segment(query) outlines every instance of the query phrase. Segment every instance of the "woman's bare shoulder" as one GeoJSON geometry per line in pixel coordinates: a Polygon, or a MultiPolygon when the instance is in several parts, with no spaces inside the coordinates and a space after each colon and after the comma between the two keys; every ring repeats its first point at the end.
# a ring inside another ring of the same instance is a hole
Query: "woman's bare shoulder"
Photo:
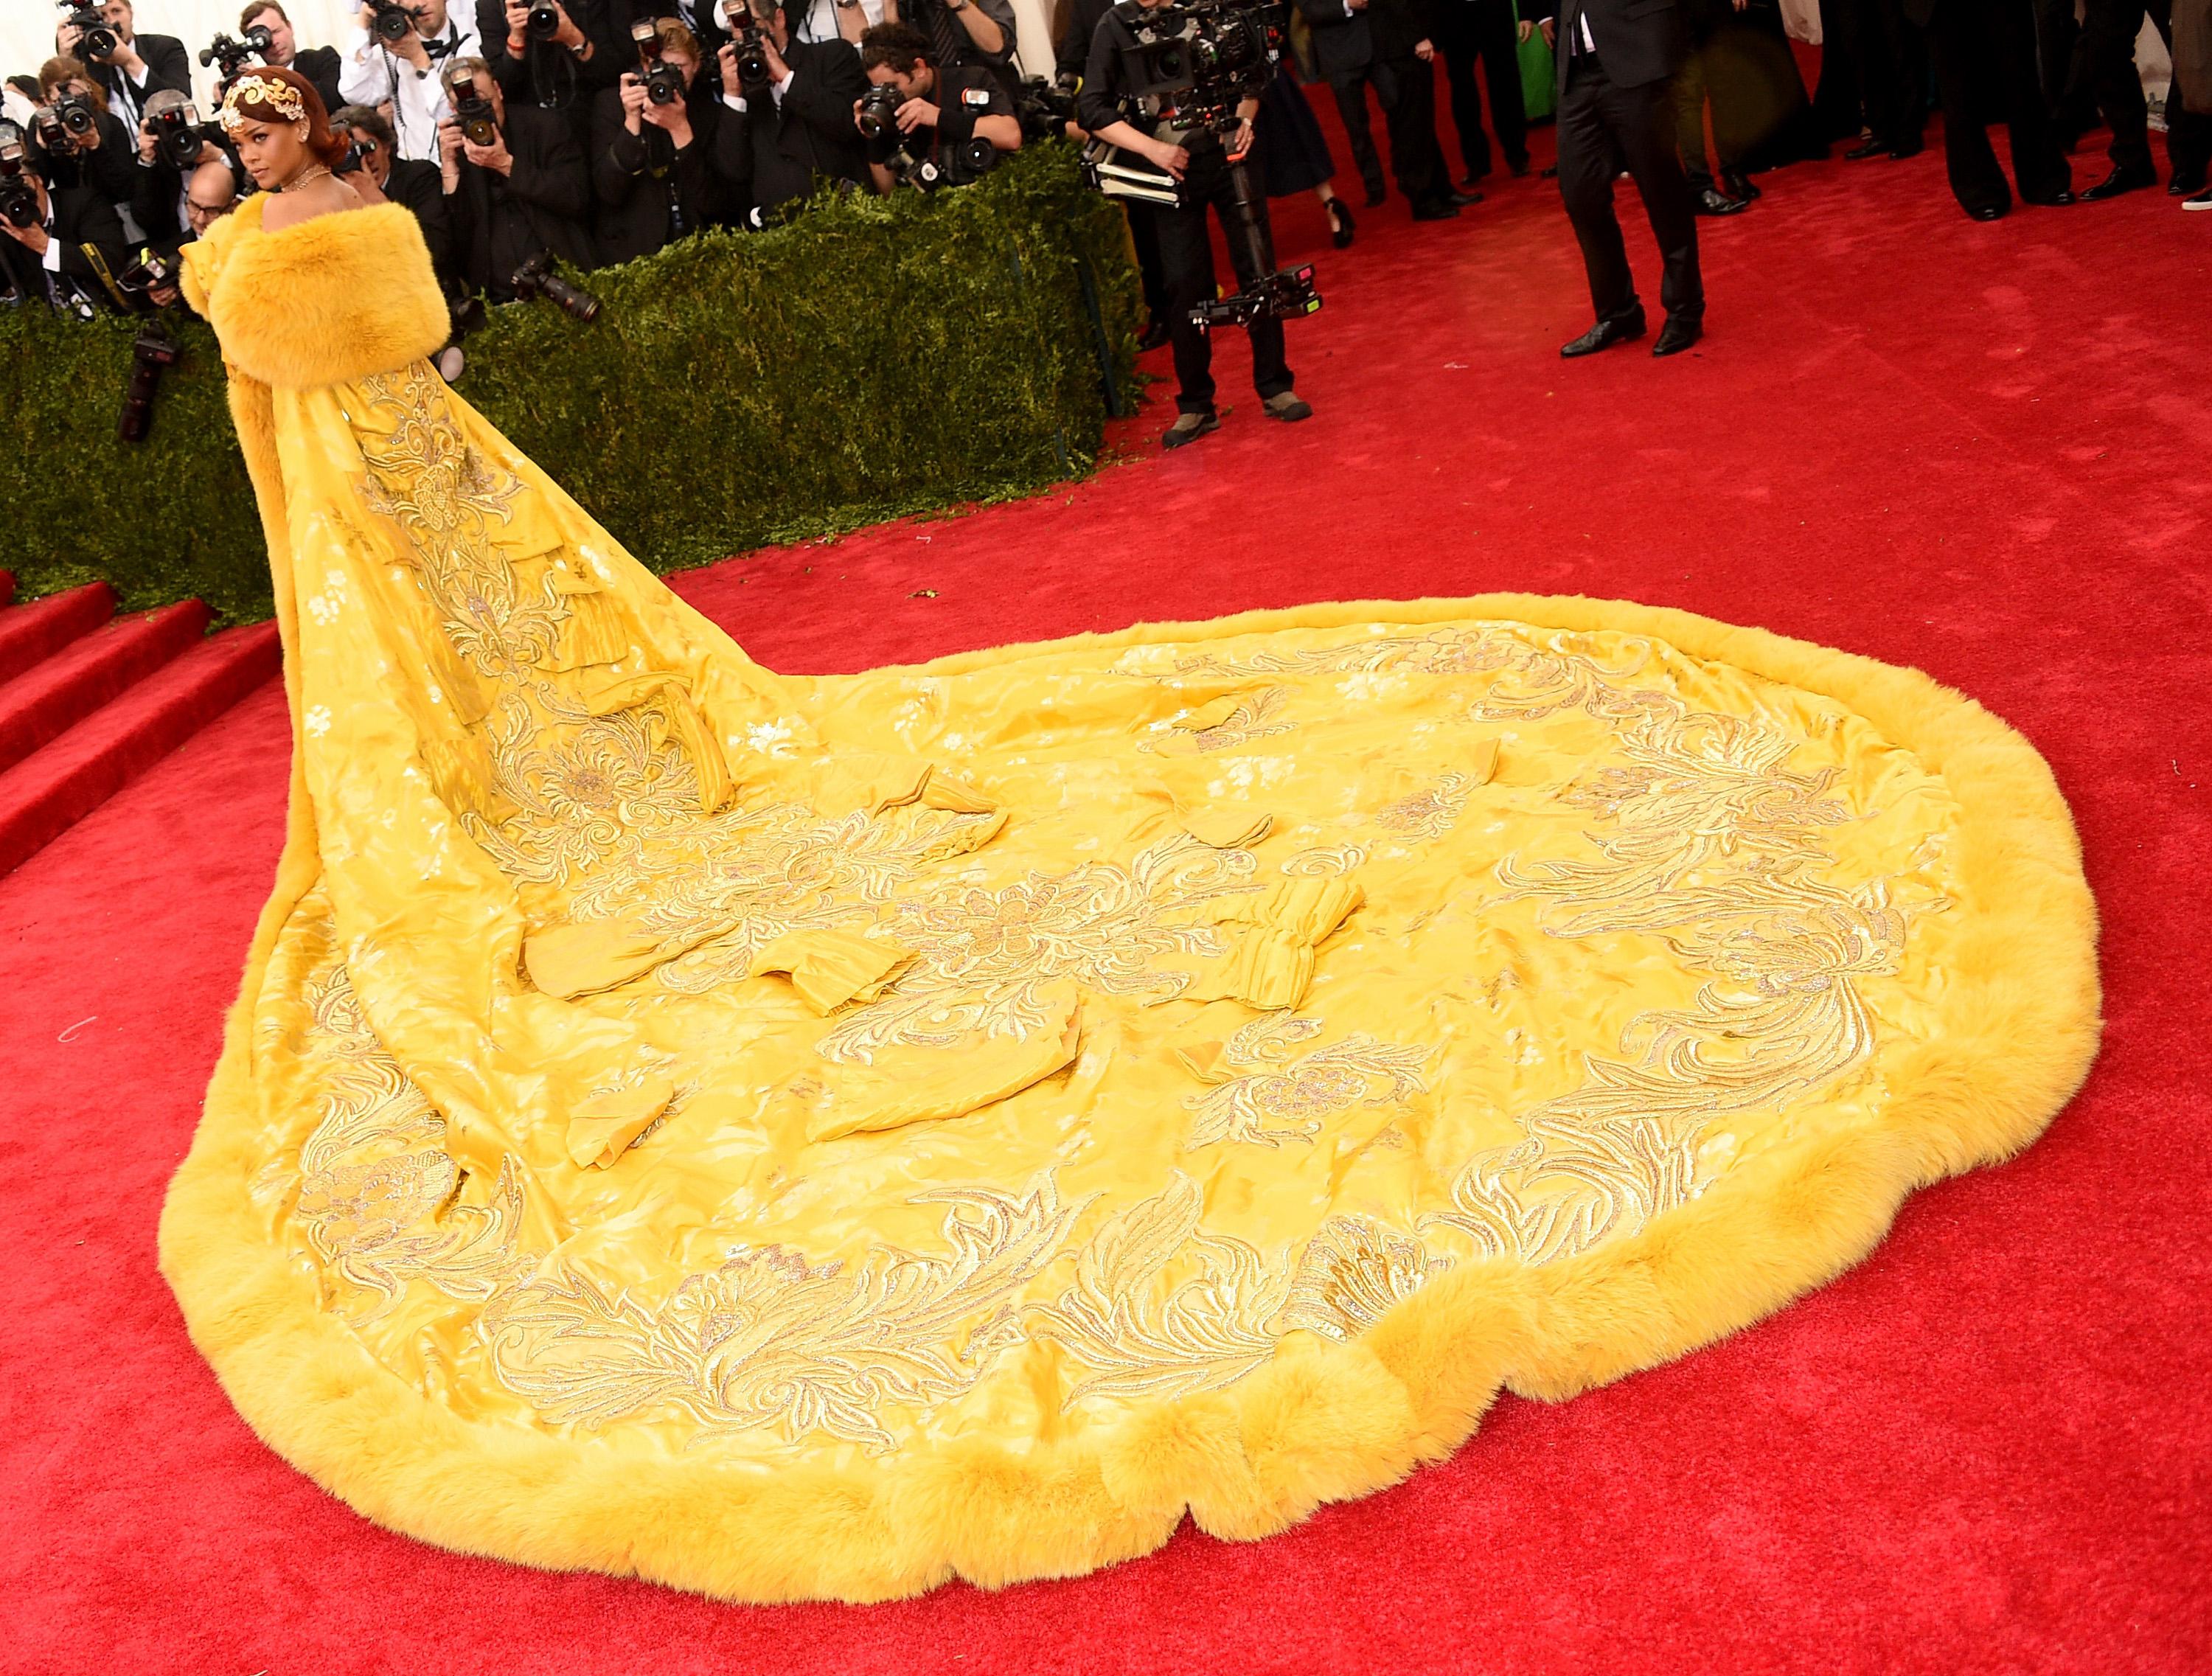
{"type": "Polygon", "coordinates": [[[299,188],[271,196],[261,216],[261,230],[272,233],[322,216],[365,207],[362,199],[349,185],[335,177],[325,177],[299,188]]]}

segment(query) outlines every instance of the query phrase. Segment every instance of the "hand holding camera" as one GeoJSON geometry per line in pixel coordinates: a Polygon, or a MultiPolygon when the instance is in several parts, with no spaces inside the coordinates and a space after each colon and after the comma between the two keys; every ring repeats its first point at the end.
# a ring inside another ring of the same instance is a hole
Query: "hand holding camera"
{"type": "Polygon", "coordinates": [[[366,0],[359,16],[372,41],[392,56],[404,60],[420,70],[429,68],[430,60],[416,27],[416,12],[399,0],[366,0]]]}

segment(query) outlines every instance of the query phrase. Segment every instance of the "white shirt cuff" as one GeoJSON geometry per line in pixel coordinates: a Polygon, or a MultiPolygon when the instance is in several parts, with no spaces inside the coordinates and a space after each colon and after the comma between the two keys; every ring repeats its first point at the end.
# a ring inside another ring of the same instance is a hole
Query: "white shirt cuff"
{"type": "Polygon", "coordinates": [[[42,258],[42,267],[47,272],[58,274],[61,271],[60,264],[62,247],[60,241],[50,234],[49,240],[42,258]]]}

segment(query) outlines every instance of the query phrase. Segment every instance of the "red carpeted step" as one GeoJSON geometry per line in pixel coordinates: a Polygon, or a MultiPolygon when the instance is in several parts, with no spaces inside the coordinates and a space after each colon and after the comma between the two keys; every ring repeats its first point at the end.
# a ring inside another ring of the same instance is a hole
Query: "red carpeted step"
{"type": "Polygon", "coordinates": [[[0,774],[0,874],[6,874],[280,670],[281,654],[276,628],[271,622],[232,629],[203,640],[52,742],[0,774]]]}
{"type": "Polygon", "coordinates": [[[80,638],[0,687],[0,771],[13,766],[202,641],[213,612],[199,600],[188,600],[150,612],[122,618],[80,638]]]}
{"type": "Polygon", "coordinates": [[[23,604],[0,609],[0,682],[9,682],[82,635],[106,622],[114,612],[117,602],[113,591],[106,581],[98,581],[23,604]]]}

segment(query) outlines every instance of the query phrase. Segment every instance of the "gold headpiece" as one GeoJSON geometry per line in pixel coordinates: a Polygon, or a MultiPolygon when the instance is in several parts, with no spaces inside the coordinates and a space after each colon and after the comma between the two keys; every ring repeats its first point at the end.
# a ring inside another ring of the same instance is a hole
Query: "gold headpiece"
{"type": "Polygon", "coordinates": [[[300,90],[285,82],[249,74],[234,82],[227,90],[218,118],[226,133],[235,136],[249,117],[239,107],[246,101],[259,103],[273,110],[280,118],[289,123],[299,123],[307,119],[300,90]]]}

